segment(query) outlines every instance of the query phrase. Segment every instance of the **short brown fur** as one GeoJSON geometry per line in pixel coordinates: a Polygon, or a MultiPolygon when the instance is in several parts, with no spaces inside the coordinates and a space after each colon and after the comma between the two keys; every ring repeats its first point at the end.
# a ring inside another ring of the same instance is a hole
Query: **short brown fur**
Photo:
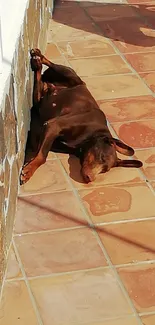
{"type": "Polygon", "coordinates": [[[31,177],[38,167],[45,163],[49,151],[51,150],[69,153],[73,154],[79,157],[81,164],[81,171],[83,178],[87,183],[95,180],[96,176],[100,173],[105,173],[113,167],[121,166],[126,167],[141,167],[142,163],[137,160],[120,160],[117,156],[116,151],[129,156],[134,155],[134,150],[119,140],[113,138],[108,128],[105,115],[100,109],[97,103],[87,88],[86,85],[72,69],[64,66],[55,64],[51,62],[41,54],[40,50],[36,49],[30,51],[31,57],[31,66],[34,73],[33,106],[31,110],[31,124],[27,142],[25,158],[25,164],[22,170],[21,177],[21,184],[26,183],[31,177]],[[42,63],[49,67],[41,76],[42,63]]]}

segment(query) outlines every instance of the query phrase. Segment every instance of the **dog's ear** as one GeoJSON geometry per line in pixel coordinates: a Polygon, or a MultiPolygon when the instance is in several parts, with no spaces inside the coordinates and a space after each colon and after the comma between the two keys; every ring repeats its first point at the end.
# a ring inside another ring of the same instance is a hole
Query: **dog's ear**
{"type": "Polygon", "coordinates": [[[113,142],[116,148],[116,152],[117,150],[118,152],[127,156],[130,156],[134,155],[134,150],[129,146],[125,144],[121,141],[118,139],[113,138],[113,142]]]}
{"type": "Polygon", "coordinates": [[[141,161],[137,160],[124,160],[118,159],[117,162],[117,167],[125,167],[129,168],[127,167],[133,168],[131,167],[135,168],[139,168],[143,166],[143,163],[141,161]]]}

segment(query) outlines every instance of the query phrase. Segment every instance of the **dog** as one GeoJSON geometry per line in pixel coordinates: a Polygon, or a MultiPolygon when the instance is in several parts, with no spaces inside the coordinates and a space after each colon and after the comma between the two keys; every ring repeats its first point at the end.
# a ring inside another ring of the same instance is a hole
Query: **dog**
{"type": "Polygon", "coordinates": [[[76,73],[69,67],[52,63],[43,55],[39,49],[32,49],[30,52],[31,57],[30,61],[32,70],[34,74],[33,101],[33,106],[31,110],[31,117],[30,130],[28,134],[25,156],[25,162],[21,173],[20,180],[21,184],[26,183],[32,176],[39,166],[45,163],[49,151],[54,151],[70,153],[79,157],[81,165],[81,171],[84,181],[87,183],[94,181],[98,174],[107,172],[113,167],[142,167],[142,162],[138,160],[122,160],[117,157],[116,151],[127,156],[131,156],[135,153],[133,149],[118,139],[113,138],[108,128],[105,114],[100,109],[97,103],[87,88],[86,85],[76,73]],[[43,63],[49,68],[41,75],[43,63]]]}

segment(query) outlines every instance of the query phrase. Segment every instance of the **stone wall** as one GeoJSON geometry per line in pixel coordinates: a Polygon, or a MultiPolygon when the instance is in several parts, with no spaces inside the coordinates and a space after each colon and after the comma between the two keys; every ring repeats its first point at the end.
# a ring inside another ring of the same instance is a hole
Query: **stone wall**
{"type": "Polygon", "coordinates": [[[45,50],[46,42],[46,35],[48,27],[48,24],[52,9],[52,0],[30,0],[27,4],[24,20],[16,46],[12,63],[11,64],[11,72],[4,87],[2,100],[0,104],[0,220],[1,224],[0,251],[0,281],[2,281],[6,263],[8,250],[11,240],[15,214],[16,210],[16,201],[18,193],[19,181],[19,176],[24,158],[24,152],[30,120],[30,110],[32,103],[33,75],[30,68],[29,61],[29,50],[34,47],[38,47],[43,51],[45,50]]]}

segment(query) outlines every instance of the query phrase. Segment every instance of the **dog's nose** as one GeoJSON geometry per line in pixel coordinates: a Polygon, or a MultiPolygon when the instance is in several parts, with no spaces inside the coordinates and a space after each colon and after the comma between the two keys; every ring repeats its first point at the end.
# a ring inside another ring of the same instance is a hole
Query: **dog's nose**
{"type": "Polygon", "coordinates": [[[84,177],[84,181],[87,183],[94,181],[94,177],[92,175],[88,174],[84,174],[83,177],[84,177]]]}
{"type": "Polygon", "coordinates": [[[85,182],[87,183],[91,182],[91,180],[89,176],[87,175],[85,175],[84,178],[85,182]]]}

